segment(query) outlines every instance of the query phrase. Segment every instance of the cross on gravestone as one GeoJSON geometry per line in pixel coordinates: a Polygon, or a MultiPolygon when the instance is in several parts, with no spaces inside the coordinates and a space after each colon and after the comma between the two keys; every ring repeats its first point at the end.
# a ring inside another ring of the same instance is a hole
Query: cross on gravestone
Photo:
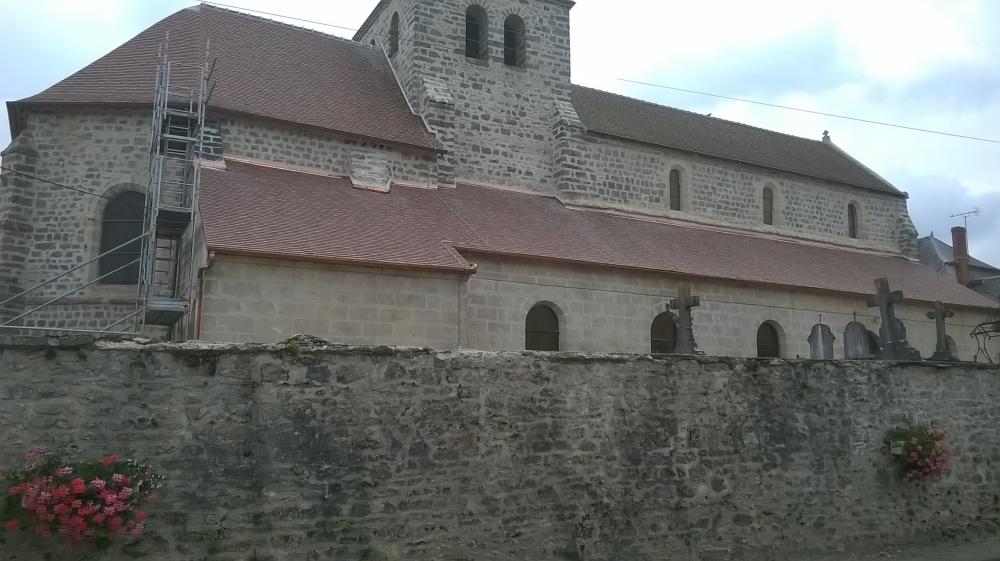
{"type": "Polygon", "coordinates": [[[879,307],[881,318],[880,336],[882,341],[882,348],[880,358],[884,360],[921,360],[919,351],[910,346],[907,340],[906,329],[902,322],[895,317],[894,304],[903,300],[903,291],[891,291],[887,278],[880,278],[875,280],[876,296],[869,296],[867,300],[868,307],[879,307]]]}
{"type": "Polygon", "coordinates": [[[955,315],[951,309],[947,309],[942,302],[938,301],[935,304],[935,310],[926,314],[928,318],[936,321],[936,333],[937,337],[936,350],[928,360],[932,361],[953,362],[957,362],[958,358],[952,353],[948,347],[945,320],[955,315]]]}
{"type": "Polygon", "coordinates": [[[681,283],[678,289],[678,298],[671,300],[670,307],[678,311],[678,318],[679,330],[676,351],[677,354],[696,355],[705,354],[698,350],[693,331],[693,322],[691,309],[700,306],[700,297],[696,296],[691,296],[691,286],[687,283],[681,283]]]}
{"type": "Polygon", "coordinates": [[[807,340],[810,347],[810,358],[816,360],[829,360],[834,358],[834,342],[836,338],[827,324],[819,323],[813,327],[807,340]]]}

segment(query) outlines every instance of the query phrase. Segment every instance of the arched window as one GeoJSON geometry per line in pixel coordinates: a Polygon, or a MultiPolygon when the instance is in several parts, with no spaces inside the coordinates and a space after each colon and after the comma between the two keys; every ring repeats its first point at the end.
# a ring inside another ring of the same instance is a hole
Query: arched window
{"type": "Polygon", "coordinates": [[[545,304],[536,304],[528,313],[525,324],[525,346],[526,350],[547,351],[559,351],[560,327],[558,317],[553,309],[545,304]]]}
{"type": "Polygon", "coordinates": [[[397,11],[393,15],[391,19],[389,34],[389,46],[388,51],[390,56],[395,55],[399,49],[399,15],[397,11]]]}
{"type": "Polygon", "coordinates": [[[680,211],[681,209],[681,173],[679,169],[671,169],[669,177],[669,205],[671,210],[680,211]]]}
{"type": "Polygon", "coordinates": [[[777,358],[781,356],[779,333],[776,325],[771,322],[764,322],[759,328],[757,334],[757,356],[764,358],[777,358]]]}
{"type": "Polygon", "coordinates": [[[488,36],[488,23],[486,10],[480,6],[474,5],[468,8],[466,15],[466,57],[482,60],[486,60],[487,56],[488,36]]]}
{"type": "Polygon", "coordinates": [[[118,249],[114,249],[140,236],[143,230],[145,197],[141,192],[127,191],[116,196],[105,206],[102,218],[100,246],[99,251],[103,255],[99,260],[99,274],[102,278],[100,284],[124,285],[137,285],[139,274],[139,265],[137,260],[141,254],[142,241],[136,241],[118,249]]]}
{"type": "Polygon", "coordinates": [[[518,67],[523,67],[525,63],[525,25],[523,19],[516,15],[511,14],[506,20],[504,24],[504,61],[507,66],[518,67]]]}
{"type": "Polygon", "coordinates": [[[765,187],[763,191],[763,222],[767,225],[773,225],[774,221],[773,214],[774,197],[773,190],[769,187],[765,187]]]}
{"type": "Polygon", "coordinates": [[[848,229],[849,237],[853,239],[858,239],[858,211],[857,206],[852,202],[848,207],[848,229]]]}
{"type": "Polygon", "coordinates": [[[669,312],[665,312],[658,315],[652,323],[650,331],[651,347],[651,353],[656,354],[670,354],[676,352],[677,340],[677,328],[674,315],[669,312]]]}

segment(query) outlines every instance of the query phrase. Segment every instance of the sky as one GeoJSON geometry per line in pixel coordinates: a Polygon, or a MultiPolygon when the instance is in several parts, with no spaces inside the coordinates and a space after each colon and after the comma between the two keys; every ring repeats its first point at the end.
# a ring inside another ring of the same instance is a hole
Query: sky
{"type": "MultiPolygon", "coordinates": [[[[816,140],[827,129],[835,143],[910,195],[909,210],[922,237],[931,233],[950,243],[950,228],[963,222],[951,215],[979,209],[981,214],[969,218],[971,254],[1000,267],[1000,81],[1000,2],[993,0],[839,0],[835,2],[805,2],[801,0],[699,0],[579,0],[572,12],[573,82],[816,140]],[[997,143],[974,141],[869,124],[632,84],[625,79],[988,139],[997,143]]],[[[184,0],[35,0],[28,2],[0,0],[0,50],[0,99],[11,100],[33,95],[96,59],[160,19],[195,2],[184,0]]],[[[354,28],[360,25],[378,0],[227,0],[227,4],[354,28]]],[[[10,140],[5,106],[0,117],[0,146],[10,140]]],[[[351,36],[348,30],[290,21],[337,35],[351,36]]]]}

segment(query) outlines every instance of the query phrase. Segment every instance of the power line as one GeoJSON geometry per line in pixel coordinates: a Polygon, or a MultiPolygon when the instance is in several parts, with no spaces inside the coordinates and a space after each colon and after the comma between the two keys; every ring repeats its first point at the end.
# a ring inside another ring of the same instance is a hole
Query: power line
{"type": "Polygon", "coordinates": [[[306,19],[282,14],[253,9],[239,6],[231,5],[213,1],[203,1],[203,3],[216,6],[259,14],[302,22],[355,32],[359,31],[359,29],[313,20],[306,19]]]}
{"type": "Polygon", "coordinates": [[[617,79],[623,82],[705,96],[782,109],[829,117],[919,132],[990,143],[1000,144],[1000,140],[969,136],[960,134],[921,128],[893,123],[830,113],[741,98],[734,97],[670,86],[622,78],[617,79]]]}
{"type": "Polygon", "coordinates": [[[22,172],[6,167],[0,167],[2,170],[34,180],[58,187],[84,194],[109,200],[113,198],[69,186],[48,180],[26,173],[22,172]]]}

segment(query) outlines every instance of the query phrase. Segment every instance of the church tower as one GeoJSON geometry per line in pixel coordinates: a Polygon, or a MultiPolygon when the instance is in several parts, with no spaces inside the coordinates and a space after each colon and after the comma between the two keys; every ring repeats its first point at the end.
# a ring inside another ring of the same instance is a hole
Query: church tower
{"type": "Polygon", "coordinates": [[[355,40],[384,47],[413,110],[423,117],[446,151],[442,164],[443,184],[464,180],[489,184],[518,186],[554,193],[554,125],[558,108],[570,107],[570,11],[575,3],[569,0],[382,0],[356,35],[355,40]]]}

